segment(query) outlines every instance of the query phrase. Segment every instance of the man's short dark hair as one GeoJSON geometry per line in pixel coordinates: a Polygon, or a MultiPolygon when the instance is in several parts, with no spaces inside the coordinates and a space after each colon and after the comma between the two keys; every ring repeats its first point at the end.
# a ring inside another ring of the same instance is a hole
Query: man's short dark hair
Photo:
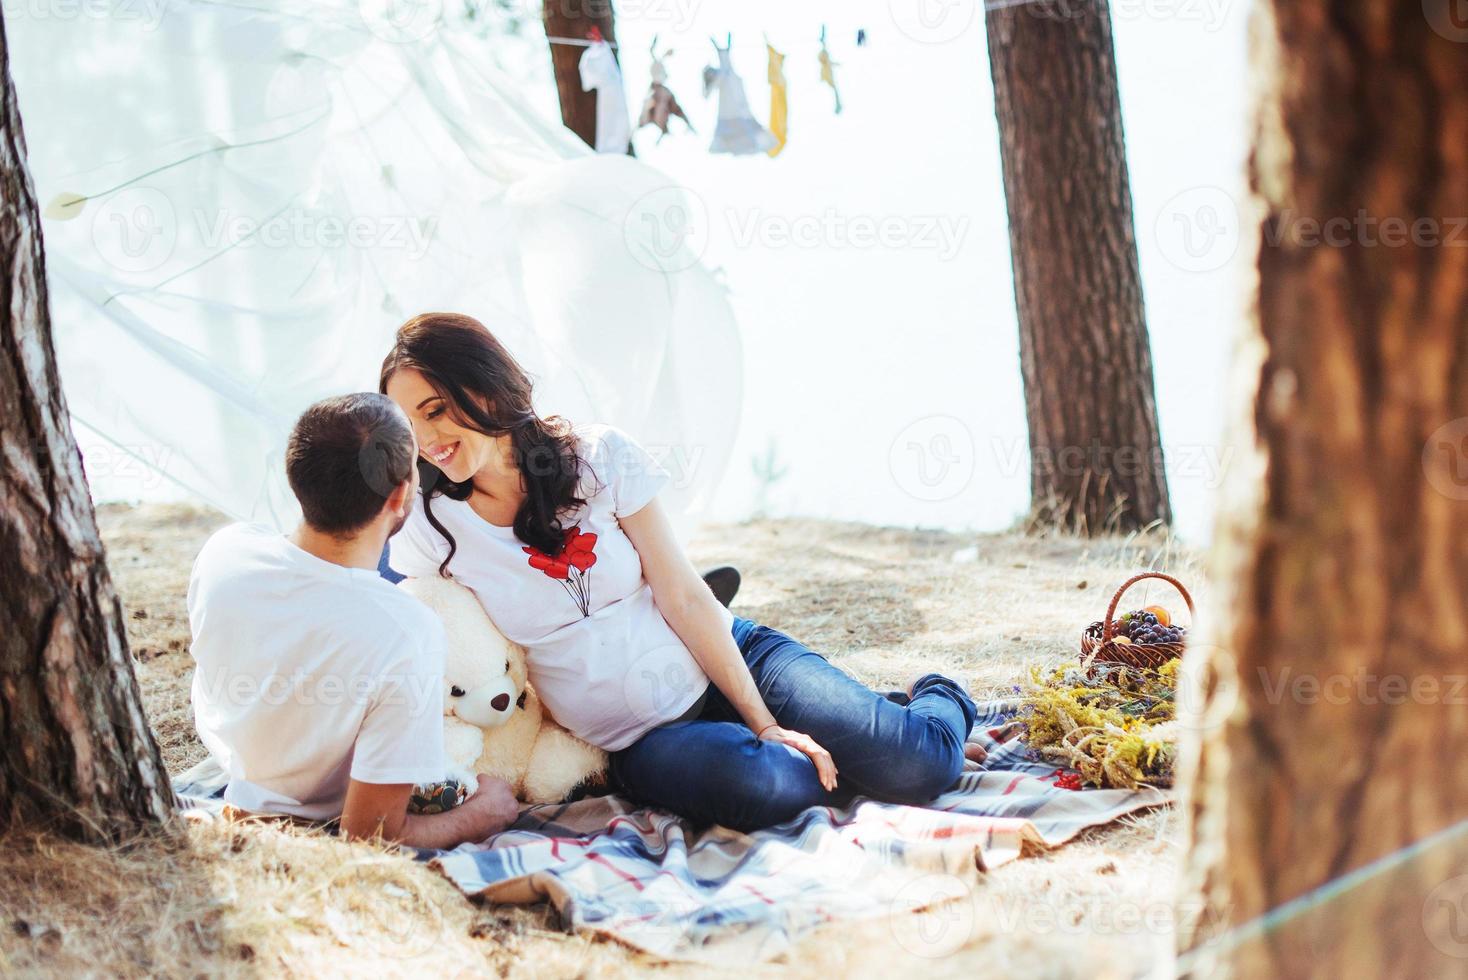
{"type": "Polygon", "coordinates": [[[309,407],[295,423],[286,452],[286,471],[289,484],[301,505],[306,524],[325,533],[341,534],[357,531],[378,515],[392,491],[409,479],[416,459],[410,422],[388,397],[375,393],[358,393],[328,398],[309,407]]]}

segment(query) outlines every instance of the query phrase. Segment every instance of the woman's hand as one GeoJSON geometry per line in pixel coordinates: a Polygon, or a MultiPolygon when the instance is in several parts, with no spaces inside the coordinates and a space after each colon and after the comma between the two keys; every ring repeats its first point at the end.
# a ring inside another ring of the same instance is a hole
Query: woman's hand
{"type": "Polygon", "coordinates": [[[783,743],[811,758],[821,783],[828,792],[836,789],[837,771],[830,753],[808,735],[783,728],[775,722],[728,627],[728,616],[684,553],[660,503],[655,499],[619,522],[639,554],[645,578],[651,587],[656,606],[704,672],[758,739],[783,743]]]}
{"type": "Polygon", "coordinates": [[[761,730],[758,735],[761,740],[772,741],[788,745],[808,756],[815,765],[822,786],[829,792],[835,791],[837,784],[837,771],[832,755],[808,735],[784,728],[777,724],[772,724],[761,730]]]}

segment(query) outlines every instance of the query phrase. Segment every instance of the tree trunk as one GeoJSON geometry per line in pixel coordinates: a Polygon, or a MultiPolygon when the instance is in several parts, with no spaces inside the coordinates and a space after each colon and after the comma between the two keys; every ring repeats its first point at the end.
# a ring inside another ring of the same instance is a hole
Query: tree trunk
{"type": "Polygon", "coordinates": [[[5,465],[0,470],[0,694],[0,829],[22,824],[47,827],[78,839],[109,842],[165,820],[173,797],[159,751],[146,722],[126,640],[121,607],[110,579],[77,447],[72,436],[53,351],[39,217],[28,173],[18,107],[9,74],[7,41],[0,24],[0,269],[0,436],[5,465]]]}
{"type": "Polygon", "coordinates": [[[1031,456],[1032,520],[1085,533],[1132,529],[1172,518],[1164,471],[1125,152],[1109,10],[1106,1],[1040,0],[1029,4],[990,7],[986,18],[1008,214],[1031,456]]]}
{"type": "Polygon", "coordinates": [[[1249,393],[1237,443],[1256,452],[1245,468],[1252,484],[1223,496],[1235,505],[1221,518],[1212,571],[1221,596],[1199,667],[1209,668],[1200,733],[1183,757],[1189,844],[1183,898],[1211,911],[1208,927],[1183,931],[1184,967],[1195,975],[1412,977],[1463,976],[1468,969],[1468,811],[1468,686],[1468,156],[1468,24],[1436,23],[1422,6],[1393,0],[1262,0],[1254,10],[1255,74],[1262,94],[1251,164],[1251,184],[1260,211],[1257,314],[1245,362],[1249,393]]]}
{"type": "MultiPolygon", "coordinates": [[[[549,42],[551,57],[563,122],[590,146],[595,146],[597,92],[583,91],[580,78],[579,63],[585,47],[549,42]]],[[[547,38],[585,39],[593,27],[598,28],[606,41],[615,44],[615,21],[612,0],[545,0],[543,7],[543,21],[547,38]]]]}

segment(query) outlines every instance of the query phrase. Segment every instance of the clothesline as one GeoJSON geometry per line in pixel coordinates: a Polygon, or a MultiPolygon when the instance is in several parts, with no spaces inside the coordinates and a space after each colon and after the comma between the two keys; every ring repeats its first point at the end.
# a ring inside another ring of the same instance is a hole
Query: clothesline
{"type": "Polygon", "coordinates": [[[547,41],[554,44],[559,44],[582,47],[588,47],[594,44],[601,43],[605,43],[614,48],[619,48],[618,42],[600,41],[596,41],[589,39],[582,39],[552,36],[548,36],[547,41]]]}
{"type": "MultiPolygon", "coordinates": [[[[789,104],[784,66],[786,58],[765,35],[770,91],[769,128],[763,125],[752,115],[743,82],[731,66],[732,33],[727,33],[723,46],[709,36],[718,60],[702,69],[704,98],[718,92],[717,122],[709,151],[737,155],[779,155],[785,147],[789,104]]],[[[598,153],[626,155],[634,131],[628,116],[621,66],[599,30],[593,26],[586,39],[551,36],[549,42],[587,49],[580,57],[578,71],[582,90],[596,93],[596,118],[592,145],[598,153]]],[[[635,128],[651,124],[660,130],[659,141],[667,135],[670,119],[680,117],[691,132],[692,124],[668,86],[668,73],[663,60],[672,54],[671,48],[659,55],[657,34],[648,47],[650,85],[635,128]]],[[[838,66],[827,45],[827,27],[822,24],[819,37],[819,80],[831,89],[836,115],[844,110],[834,71],[838,66]]],[[[856,47],[866,46],[866,31],[857,30],[856,47]]]]}

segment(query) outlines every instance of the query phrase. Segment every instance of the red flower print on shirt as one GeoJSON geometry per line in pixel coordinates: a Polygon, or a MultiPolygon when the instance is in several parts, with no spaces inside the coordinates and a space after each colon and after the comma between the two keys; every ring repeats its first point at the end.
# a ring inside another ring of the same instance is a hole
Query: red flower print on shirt
{"type": "Polygon", "coordinates": [[[575,602],[584,617],[589,616],[590,603],[589,590],[589,580],[590,570],[597,560],[594,550],[597,539],[596,533],[583,533],[578,526],[565,531],[561,550],[552,556],[534,547],[526,546],[522,549],[529,557],[530,566],[542,571],[549,577],[558,580],[575,602]]]}

